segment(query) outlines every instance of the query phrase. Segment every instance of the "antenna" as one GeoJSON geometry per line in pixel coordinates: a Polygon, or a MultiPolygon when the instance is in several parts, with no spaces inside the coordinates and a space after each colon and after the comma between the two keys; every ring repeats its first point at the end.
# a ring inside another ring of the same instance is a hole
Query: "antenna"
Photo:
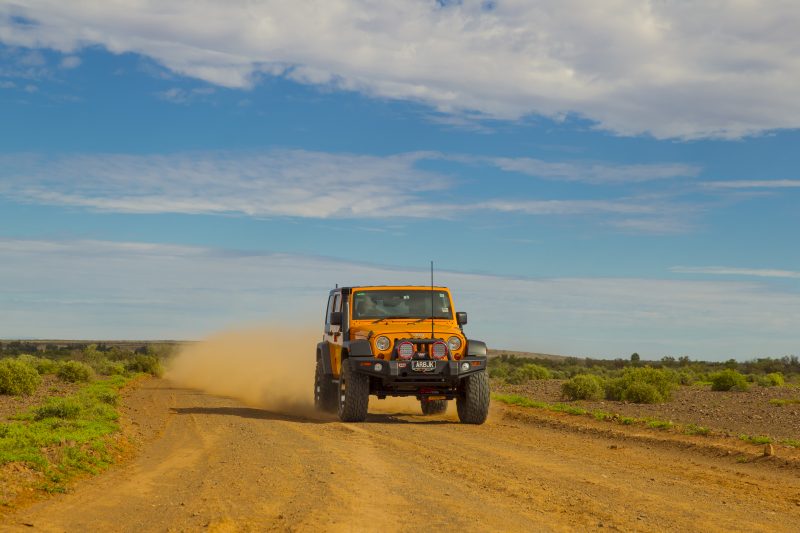
{"type": "Polygon", "coordinates": [[[431,290],[430,294],[431,304],[431,339],[435,338],[435,334],[434,329],[435,325],[434,316],[434,287],[433,266],[434,264],[432,259],[431,261],[431,290]]]}

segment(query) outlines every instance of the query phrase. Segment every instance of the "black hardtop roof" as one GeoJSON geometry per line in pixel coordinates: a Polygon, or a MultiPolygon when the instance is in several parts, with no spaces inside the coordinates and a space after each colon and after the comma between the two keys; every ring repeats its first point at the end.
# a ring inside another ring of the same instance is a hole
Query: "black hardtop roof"
{"type": "Polygon", "coordinates": [[[372,289],[382,289],[403,288],[426,289],[430,290],[432,287],[434,290],[439,289],[449,290],[449,288],[444,286],[416,285],[376,285],[372,286],[357,286],[339,287],[330,291],[343,290],[372,289]]]}

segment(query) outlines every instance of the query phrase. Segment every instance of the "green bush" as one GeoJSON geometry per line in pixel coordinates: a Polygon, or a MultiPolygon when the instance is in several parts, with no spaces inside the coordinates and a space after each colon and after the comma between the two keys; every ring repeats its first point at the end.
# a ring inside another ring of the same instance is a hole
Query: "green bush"
{"type": "Polygon", "coordinates": [[[726,369],[710,375],[711,387],[711,391],[728,391],[733,389],[741,391],[744,391],[748,389],[748,385],[745,376],[736,370],[730,369],[726,369]]]}
{"type": "Polygon", "coordinates": [[[39,357],[28,354],[24,354],[17,357],[16,359],[34,368],[40,375],[53,374],[57,371],[59,364],[55,361],[48,358],[39,357]]]}
{"type": "Polygon", "coordinates": [[[503,379],[507,379],[509,375],[509,370],[507,365],[497,365],[495,366],[490,366],[488,370],[490,378],[503,379]]]}
{"type": "Polygon", "coordinates": [[[41,382],[41,378],[35,368],[23,362],[12,359],[4,359],[0,361],[0,394],[15,395],[29,395],[34,392],[41,382]]]}
{"type": "Polygon", "coordinates": [[[568,381],[562,384],[561,390],[564,397],[570,400],[597,400],[602,399],[604,395],[603,380],[598,376],[586,374],[581,374],[575,376],[568,381]]]}
{"type": "Polygon", "coordinates": [[[161,376],[163,372],[163,369],[157,356],[139,354],[125,364],[126,368],[129,372],[138,372],[147,373],[157,377],[161,376]]]}
{"type": "Polygon", "coordinates": [[[43,405],[33,410],[35,420],[42,420],[48,418],[77,419],[81,412],[81,406],[79,402],[71,398],[51,398],[43,405]]]}
{"type": "Polygon", "coordinates": [[[516,384],[520,384],[532,380],[551,379],[551,372],[545,367],[535,364],[529,363],[521,366],[511,371],[506,379],[509,383],[516,384]]]}
{"type": "Polygon", "coordinates": [[[86,382],[90,381],[92,375],[92,371],[91,367],[84,363],[77,361],[66,361],[61,364],[56,375],[64,381],[72,383],[81,382],[86,382]]]}
{"type": "Polygon", "coordinates": [[[119,402],[119,395],[116,391],[110,390],[99,392],[96,396],[99,401],[108,405],[117,406],[119,402]]]}
{"type": "Polygon", "coordinates": [[[633,403],[641,403],[650,404],[663,402],[666,398],[662,396],[657,388],[652,384],[641,381],[632,381],[622,392],[622,400],[633,403]]]}
{"type": "Polygon", "coordinates": [[[758,380],[758,384],[763,387],[773,387],[775,386],[780,387],[784,386],[785,382],[783,375],[779,372],[773,372],[760,377],[758,380]]]}
{"type": "Polygon", "coordinates": [[[107,359],[97,361],[91,365],[95,372],[101,375],[107,376],[112,375],[123,375],[127,372],[124,363],[116,361],[111,361],[107,359]]]}
{"type": "Polygon", "coordinates": [[[663,369],[655,369],[650,367],[634,368],[629,367],[624,369],[621,377],[608,380],[605,385],[606,398],[611,400],[624,401],[636,403],[660,403],[669,400],[678,380],[677,375],[674,371],[663,369]]]}

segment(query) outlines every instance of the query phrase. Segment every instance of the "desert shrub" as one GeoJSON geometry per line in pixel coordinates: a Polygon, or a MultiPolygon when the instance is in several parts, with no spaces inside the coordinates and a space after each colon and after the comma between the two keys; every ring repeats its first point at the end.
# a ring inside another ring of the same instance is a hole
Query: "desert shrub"
{"type": "Polygon", "coordinates": [[[61,363],[56,375],[64,381],[73,383],[80,382],[87,382],[91,379],[92,373],[91,367],[84,363],[77,361],[66,361],[61,363]]]}
{"type": "Polygon", "coordinates": [[[33,410],[35,420],[42,420],[48,418],[73,419],[77,418],[81,411],[81,406],[79,402],[71,398],[51,398],[43,405],[33,410]]]}
{"type": "Polygon", "coordinates": [[[96,396],[99,401],[105,404],[109,405],[114,406],[118,405],[119,399],[119,395],[116,391],[112,390],[103,390],[105,391],[98,392],[96,396]]]}
{"type": "Polygon", "coordinates": [[[711,430],[706,427],[694,424],[688,424],[684,430],[684,433],[688,435],[701,435],[705,436],[709,435],[711,430]]]}
{"type": "Polygon", "coordinates": [[[495,366],[490,366],[488,370],[490,378],[502,379],[506,379],[509,375],[509,371],[508,366],[504,365],[499,365],[495,366]]]}
{"type": "Polygon", "coordinates": [[[531,380],[550,379],[551,375],[550,371],[544,367],[536,364],[528,363],[512,370],[506,379],[509,383],[516,384],[524,383],[531,380]]]}
{"type": "Polygon", "coordinates": [[[697,381],[698,381],[698,377],[693,371],[689,370],[683,370],[678,373],[677,378],[679,383],[682,385],[691,385],[697,381]]]}
{"type": "Polygon", "coordinates": [[[640,403],[651,404],[663,402],[665,399],[654,385],[641,381],[632,381],[622,392],[621,400],[633,403],[640,403]]]}
{"type": "Polygon", "coordinates": [[[758,384],[763,387],[771,387],[775,386],[780,387],[784,386],[785,381],[782,373],[778,372],[773,372],[760,377],[758,380],[758,384]]]}
{"type": "Polygon", "coordinates": [[[0,361],[0,394],[17,395],[29,395],[34,392],[41,382],[41,378],[35,368],[28,364],[14,359],[4,359],[0,361]]]}
{"type": "Polygon", "coordinates": [[[138,354],[126,363],[126,370],[133,372],[138,372],[147,373],[157,377],[162,375],[163,369],[157,356],[138,354]]]}
{"type": "Polygon", "coordinates": [[[111,361],[107,359],[102,359],[104,360],[98,361],[91,365],[95,372],[101,375],[107,376],[112,375],[123,375],[127,372],[124,363],[116,361],[111,361]]]}
{"type": "Polygon", "coordinates": [[[711,390],[716,391],[728,391],[733,389],[743,391],[748,389],[748,385],[745,376],[738,371],[728,368],[712,374],[710,376],[711,386],[711,390]]]}
{"type": "Polygon", "coordinates": [[[24,354],[17,357],[16,359],[32,367],[41,375],[50,374],[54,374],[57,370],[59,366],[58,362],[48,358],[38,357],[28,354],[24,354]]]}
{"type": "Polygon", "coordinates": [[[605,386],[606,399],[637,403],[659,403],[669,400],[678,380],[676,372],[665,369],[656,369],[648,367],[636,368],[628,368],[624,370],[621,377],[608,380],[605,386]]]}
{"type": "Polygon", "coordinates": [[[561,390],[564,397],[570,400],[595,400],[602,399],[604,395],[603,381],[599,376],[584,374],[575,376],[562,384],[561,390]]]}

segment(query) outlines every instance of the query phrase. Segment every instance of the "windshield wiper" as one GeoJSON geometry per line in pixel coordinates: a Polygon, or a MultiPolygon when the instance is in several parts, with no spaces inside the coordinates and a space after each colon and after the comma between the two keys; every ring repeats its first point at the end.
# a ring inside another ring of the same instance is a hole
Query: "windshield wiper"
{"type": "Polygon", "coordinates": [[[387,316],[385,317],[381,317],[373,321],[372,324],[377,323],[381,321],[395,319],[406,319],[411,317],[405,316],[387,316]]]}

